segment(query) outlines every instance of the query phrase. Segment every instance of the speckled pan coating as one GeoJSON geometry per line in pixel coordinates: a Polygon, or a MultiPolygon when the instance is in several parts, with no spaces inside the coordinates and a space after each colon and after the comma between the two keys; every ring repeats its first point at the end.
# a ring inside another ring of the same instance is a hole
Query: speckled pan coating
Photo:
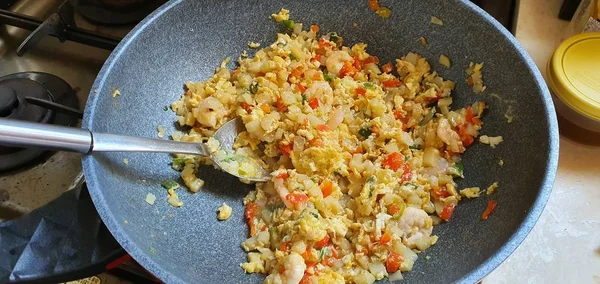
{"type": "MultiPolygon", "coordinates": [[[[491,106],[482,120],[486,123],[481,133],[493,136],[502,135],[505,141],[496,149],[477,143],[464,156],[466,178],[459,182],[460,187],[475,186],[486,187],[494,181],[499,181],[500,186],[493,198],[498,201],[497,209],[486,222],[479,221],[489,197],[462,202],[455,211],[452,221],[433,229],[440,238],[439,243],[421,255],[412,272],[405,274],[406,283],[476,282],[500,264],[524,239],[539,217],[550,194],[554,181],[558,157],[558,134],[555,114],[547,87],[531,59],[510,34],[487,14],[467,1],[388,1],[393,11],[393,17],[384,21],[369,10],[366,1],[249,1],[215,0],[206,1],[181,0],[169,2],[143,21],[124,39],[105,64],[96,81],[86,107],[84,127],[97,131],[155,137],[157,124],[163,124],[170,132],[174,130],[175,115],[162,109],[182,94],[183,81],[207,79],[225,56],[236,58],[249,41],[259,41],[264,46],[274,40],[278,27],[267,17],[282,7],[290,8],[293,19],[307,24],[318,23],[323,31],[337,31],[349,43],[360,41],[368,42],[370,53],[377,55],[385,62],[413,50],[430,59],[431,65],[445,77],[457,82],[454,106],[458,107],[482,98],[491,106]],[[484,74],[488,95],[474,95],[466,85],[464,70],[470,61],[485,62],[484,74]],[[447,54],[454,64],[449,70],[438,64],[439,54],[447,54]],[[509,125],[503,116],[510,104],[515,112],[515,121],[509,125]],[[430,15],[435,15],[444,21],[444,27],[430,24],[430,15]],[[425,48],[418,42],[420,36],[425,36],[430,44],[425,48]],[[112,98],[112,88],[119,88],[121,96],[112,98]],[[489,93],[497,93],[504,101],[490,97],[489,93]],[[504,167],[497,166],[500,159],[504,159],[504,167]]],[[[239,244],[247,234],[241,199],[251,188],[224,174],[209,168],[203,168],[199,175],[206,180],[205,190],[193,195],[180,190],[180,196],[185,205],[177,210],[166,204],[166,192],[160,186],[161,181],[178,177],[178,173],[169,168],[169,156],[158,154],[99,154],[83,158],[84,169],[92,198],[106,225],[125,249],[143,266],[167,283],[253,283],[263,281],[260,275],[245,275],[239,265],[246,257],[239,244]],[[216,210],[224,201],[233,207],[233,216],[225,222],[216,222],[216,210]],[[148,192],[159,197],[153,207],[143,201],[148,192]],[[128,166],[123,163],[124,157],[129,159],[128,166]]]]}

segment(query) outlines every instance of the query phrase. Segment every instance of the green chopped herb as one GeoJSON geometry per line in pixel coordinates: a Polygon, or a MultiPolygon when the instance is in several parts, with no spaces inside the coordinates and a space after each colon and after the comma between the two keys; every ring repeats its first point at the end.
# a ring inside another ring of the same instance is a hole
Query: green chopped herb
{"type": "Polygon", "coordinates": [[[392,219],[397,220],[402,216],[406,208],[406,204],[403,202],[402,201],[399,205],[400,209],[399,210],[392,218],[392,219]]]}
{"type": "Polygon", "coordinates": [[[423,126],[427,124],[434,116],[436,112],[435,108],[432,108],[430,112],[419,122],[419,126],[423,126]]]}
{"type": "Polygon", "coordinates": [[[329,32],[330,41],[336,43],[337,45],[337,43],[340,39],[339,35],[335,32],[331,32],[330,34],[329,32]]]}
{"type": "Polygon", "coordinates": [[[407,162],[409,160],[409,156],[404,156],[404,162],[407,162]]]}
{"type": "Polygon", "coordinates": [[[320,249],[319,254],[319,261],[322,260],[325,253],[325,249],[324,247],[320,249]]]}
{"type": "Polygon", "coordinates": [[[455,164],[450,168],[449,167],[450,173],[451,175],[455,177],[464,177],[464,166],[462,162],[459,162],[455,164]]]}
{"type": "Polygon", "coordinates": [[[164,111],[168,111],[169,107],[168,106],[164,106],[163,109],[164,111]]]}
{"type": "Polygon", "coordinates": [[[305,94],[303,94],[301,95],[302,99],[302,103],[303,103],[307,102],[307,98],[305,94]]]}
{"type": "Polygon", "coordinates": [[[371,176],[367,179],[367,183],[370,183],[375,181],[376,179],[376,177],[375,176],[371,176]]]}
{"type": "Polygon", "coordinates": [[[334,75],[327,73],[326,73],[323,75],[325,80],[328,81],[332,81],[335,77],[334,75]]]}
{"type": "Polygon", "coordinates": [[[311,213],[315,218],[319,218],[319,215],[315,213],[311,213]]]}
{"type": "Polygon", "coordinates": [[[409,146],[409,149],[417,150],[421,150],[422,149],[421,145],[416,144],[412,144],[414,145],[409,146]]]}
{"type": "Polygon", "coordinates": [[[369,129],[367,128],[363,128],[361,129],[360,129],[358,133],[365,138],[368,138],[372,133],[373,132],[369,129]]]}
{"type": "Polygon", "coordinates": [[[151,247],[149,247],[149,249],[152,254],[156,254],[156,252],[157,252],[155,248],[151,247]]]}
{"type": "Polygon", "coordinates": [[[172,180],[168,180],[166,181],[165,181],[161,184],[163,188],[168,189],[166,190],[173,189],[173,190],[179,188],[180,186],[176,181],[172,180]]]}
{"type": "Polygon", "coordinates": [[[292,20],[285,20],[282,22],[287,28],[292,29],[294,29],[295,25],[295,22],[292,20]]]}
{"type": "Polygon", "coordinates": [[[412,183],[407,183],[404,185],[413,187],[413,189],[416,189],[414,190],[418,189],[418,186],[416,184],[412,183]]]}
{"type": "Polygon", "coordinates": [[[375,85],[374,84],[370,82],[367,82],[363,84],[364,87],[370,89],[374,89],[375,87],[375,85]]]}
{"type": "Polygon", "coordinates": [[[289,55],[289,56],[291,60],[296,61],[297,59],[297,57],[292,54],[289,55]]]}
{"type": "Polygon", "coordinates": [[[277,209],[285,207],[283,203],[273,203],[275,204],[271,204],[267,205],[267,209],[271,211],[275,211],[277,209]]]}
{"type": "Polygon", "coordinates": [[[173,160],[173,164],[184,164],[189,160],[191,159],[188,158],[174,158],[173,160]]]}
{"type": "Polygon", "coordinates": [[[250,86],[250,91],[252,94],[256,94],[258,90],[259,86],[259,84],[255,82],[250,86]]]}

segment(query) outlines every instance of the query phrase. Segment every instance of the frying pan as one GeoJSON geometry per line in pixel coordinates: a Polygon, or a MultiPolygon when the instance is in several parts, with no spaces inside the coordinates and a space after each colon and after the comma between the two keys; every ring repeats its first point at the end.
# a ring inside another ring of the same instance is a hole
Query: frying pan
{"type": "MultiPolygon", "coordinates": [[[[265,46],[274,40],[279,28],[268,16],[284,7],[290,10],[293,20],[307,24],[319,24],[322,31],[336,31],[350,44],[360,41],[369,44],[368,51],[386,63],[411,51],[422,54],[443,77],[457,82],[453,107],[458,108],[482,99],[489,105],[482,134],[504,136],[504,142],[494,149],[476,142],[464,155],[465,179],[459,181],[460,188],[478,186],[484,188],[498,180],[500,187],[494,195],[462,202],[456,209],[451,221],[435,227],[433,232],[440,237],[436,245],[421,254],[412,271],[405,274],[406,283],[476,282],[500,264],[524,239],[540,215],[549,196],[555,176],[558,156],[558,135],[556,117],[546,85],[532,61],[512,35],[488,15],[470,2],[457,0],[381,1],[393,11],[390,19],[382,19],[369,10],[366,0],[355,1],[333,0],[327,1],[175,0],[167,3],[137,25],[112,53],[99,74],[86,106],[83,127],[92,131],[153,137],[158,124],[164,125],[168,133],[175,131],[175,115],[162,109],[183,95],[183,82],[206,80],[225,57],[237,58],[249,41],[261,42],[265,46]],[[488,89],[481,95],[474,95],[465,82],[465,69],[471,61],[484,63],[484,79],[488,89]],[[498,202],[497,209],[487,221],[480,221],[481,215],[491,197],[498,202]],[[445,68],[437,62],[441,53],[452,59],[452,68],[445,68]],[[433,14],[444,21],[443,27],[429,22],[433,14]],[[510,124],[505,117],[507,110],[513,113],[514,121],[510,124]],[[417,41],[424,36],[429,43],[426,47],[417,41]],[[120,91],[121,96],[112,98],[114,87],[120,91]],[[503,159],[504,166],[497,165],[503,159]]],[[[198,175],[206,181],[205,188],[196,194],[180,193],[184,206],[176,209],[167,204],[165,191],[159,185],[164,180],[178,178],[178,173],[169,168],[169,155],[137,153],[105,153],[83,157],[83,168],[93,202],[111,233],[133,258],[163,281],[170,283],[254,283],[263,281],[259,274],[246,275],[239,266],[247,257],[239,245],[248,235],[243,215],[242,198],[252,187],[211,168],[201,168],[198,175]],[[215,210],[224,202],[233,207],[233,215],[227,222],[217,222],[215,210]],[[159,199],[152,207],[143,201],[149,192],[159,199]]]]}

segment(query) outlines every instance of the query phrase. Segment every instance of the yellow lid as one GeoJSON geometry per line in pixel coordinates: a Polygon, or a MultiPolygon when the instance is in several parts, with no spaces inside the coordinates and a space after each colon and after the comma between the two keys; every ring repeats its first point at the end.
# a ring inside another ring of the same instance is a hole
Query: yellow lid
{"type": "Polygon", "coordinates": [[[579,113],[583,115],[596,120],[600,120],[600,32],[586,33],[576,35],[562,42],[548,62],[547,69],[547,74],[549,86],[553,93],[563,101],[567,105],[579,113]]]}

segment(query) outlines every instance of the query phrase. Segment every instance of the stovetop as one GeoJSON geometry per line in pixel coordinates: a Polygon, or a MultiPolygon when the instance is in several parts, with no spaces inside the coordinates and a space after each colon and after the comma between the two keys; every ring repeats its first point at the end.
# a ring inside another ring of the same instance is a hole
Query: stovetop
{"type": "MultiPolygon", "coordinates": [[[[16,54],[22,42],[31,34],[30,30],[8,25],[0,25],[0,77],[15,73],[32,71],[49,73],[60,77],[72,87],[77,97],[80,111],[84,108],[91,87],[100,69],[111,51],[67,40],[61,43],[56,37],[48,36],[43,38],[22,56],[16,54]]],[[[47,204],[72,189],[79,189],[84,180],[81,170],[80,154],[61,152],[51,152],[45,154],[24,166],[14,170],[0,172],[0,221],[15,219],[47,204]]],[[[9,1],[0,1],[0,12],[7,10],[30,16],[28,20],[20,20],[2,21],[0,16],[0,24],[5,23],[12,24],[17,23],[24,26],[34,27],[50,17],[54,17],[65,0],[13,0],[9,1]]],[[[76,37],[79,28],[84,40],[88,33],[108,38],[123,38],[134,24],[108,26],[95,24],[78,13],[72,13],[71,24],[68,28],[76,37]]],[[[504,1],[471,0],[491,14],[510,30],[512,26],[516,0],[504,1]]],[[[81,35],[78,41],[84,41],[81,35]]],[[[95,42],[102,42],[102,37],[95,42]]],[[[68,2],[79,2],[73,0],[68,2]]]]}

